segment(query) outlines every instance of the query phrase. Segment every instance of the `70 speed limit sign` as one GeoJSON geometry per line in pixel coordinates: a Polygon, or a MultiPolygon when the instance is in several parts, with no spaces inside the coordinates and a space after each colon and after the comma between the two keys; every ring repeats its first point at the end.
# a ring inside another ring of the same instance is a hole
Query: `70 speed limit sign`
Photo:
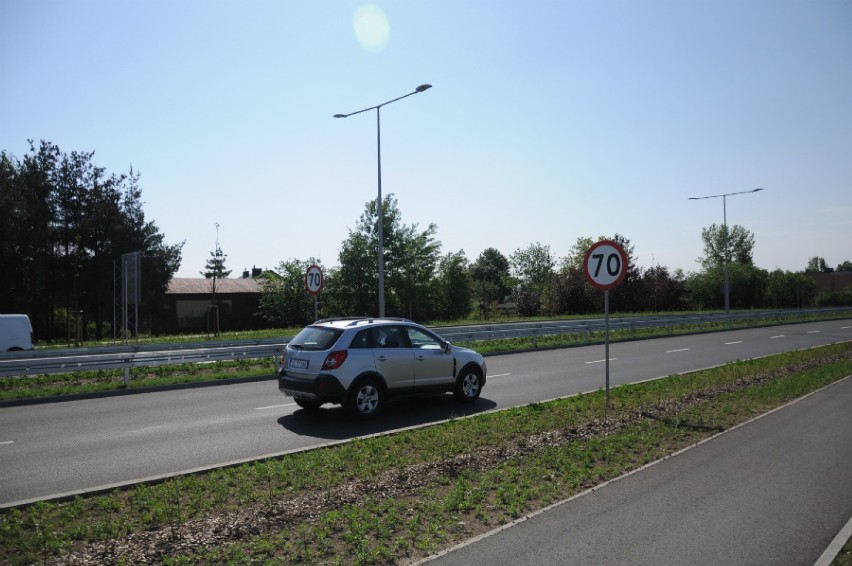
{"type": "Polygon", "coordinates": [[[608,290],[617,286],[624,280],[627,269],[627,257],[622,247],[616,242],[609,240],[602,240],[592,245],[586,253],[584,260],[584,270],[587,278],[591,285],[601,290],[608,290]]]}
{"type": "Polygon", "coordinates": [[[324,282],[323,273],[320,267],[316,265],[311,265],[306,271],[305,278],[306,288],[309,293],[315,296],[322,290],[324,282]]]}

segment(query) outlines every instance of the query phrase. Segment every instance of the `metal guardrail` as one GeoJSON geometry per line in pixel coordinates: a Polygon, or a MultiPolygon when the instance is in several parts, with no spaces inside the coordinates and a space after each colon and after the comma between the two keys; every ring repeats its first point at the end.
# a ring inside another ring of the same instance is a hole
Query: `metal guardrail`
{"type": "MultiPolygon", "coordinates": [[[[208,363],[233,360],[271,358],[277,372],[280,357],[291,337],[269,339],[169,344],[154,344],[59,350],[45,350],[0,354],[0,377],[37,375],[124,368],[126,381],[131,368],[192,363],[208,363]]],[[[519,338],[531,338],[534,342],[539,337],[582,333],[585,341],[590,341],[592,336],[605,330],[604,318],[591,319],[473,325],[469,326],[433,327],[434,331],[451,342],[472,344],[479,341],[519,338]]],[[[748,320],[798,318],[809,315],[852,314],[852,306],[828,309],[769,310],[730,314],[684,315],[637,317],[610,317],[610,331],[626,330],[635,331],[651,328],[668,328],[740,322],[748,320]]]]}

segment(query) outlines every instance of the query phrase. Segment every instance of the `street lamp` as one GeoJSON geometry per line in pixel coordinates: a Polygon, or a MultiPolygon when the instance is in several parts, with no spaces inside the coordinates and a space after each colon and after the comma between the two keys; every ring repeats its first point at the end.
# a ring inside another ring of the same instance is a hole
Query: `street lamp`
{"type": "Polygon", "coordinates": [[[378,194],[377,203],[378,225],[378,285],[379,317],[385,317],[384,282],[384,270],[383,215],[382,187],[381,174],[381,145],[380,122],[380,108],[412,95],[423,92],[429,89],[432,85],[426,84],[422,84],[413,91],[407,94],[372,107],[367,108],[346,114],[335,114],[333,118],[344,118],[372,110],[376,109],[377,125],[377,145],[378,167],[378,194]]]}
{"type": "Polygon", "coordinates": [[[763,188],[757,188],[749,191],[745,191],[699,197],[689,197],[689,200],[698,200],[722,197],[723,201],[724,242],[724,256],[723,260],[724,270],[724,297],[726,314],[729,314],[730,310],[729,277],[729,271],[728,267],[729,259],[729,247],[727,226],[726,213],[726,197],[736,195],[753,193],[758,192],[763,190],[763,188]]]}

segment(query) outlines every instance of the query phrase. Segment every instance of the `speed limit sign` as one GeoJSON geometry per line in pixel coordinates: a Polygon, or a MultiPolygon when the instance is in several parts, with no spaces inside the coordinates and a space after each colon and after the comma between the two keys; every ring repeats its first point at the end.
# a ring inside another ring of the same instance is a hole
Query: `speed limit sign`
{"type": "Polygon", "coordinates": [[[592,245],[586,253],[584,260],[584,270],[589,283],[600,290],[609,290],[619,285],[624,280],[627,269],[627,257],[622,247],[616,242],[609,240],[602,240],[592,245]]]}
{"type": "Polygon", "coordinates": [[[324,282],[321,268],[316,265],[312,265],[306,270],[305,281],[307,290],[311,295],[316,295],[321,291],[324,282]]]}

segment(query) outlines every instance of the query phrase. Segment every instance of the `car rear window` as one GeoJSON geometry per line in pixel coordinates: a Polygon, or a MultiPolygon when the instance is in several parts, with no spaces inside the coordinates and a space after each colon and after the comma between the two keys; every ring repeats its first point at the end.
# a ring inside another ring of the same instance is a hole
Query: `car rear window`
{"type": "Polygon", "coordinates": [[[289,342],[288,346],[303,350],[318,351],[330,349],[335,344],[337,340],[344,331],[341,329],[309,326],[305,328],[295,337],[289,342]]]}

